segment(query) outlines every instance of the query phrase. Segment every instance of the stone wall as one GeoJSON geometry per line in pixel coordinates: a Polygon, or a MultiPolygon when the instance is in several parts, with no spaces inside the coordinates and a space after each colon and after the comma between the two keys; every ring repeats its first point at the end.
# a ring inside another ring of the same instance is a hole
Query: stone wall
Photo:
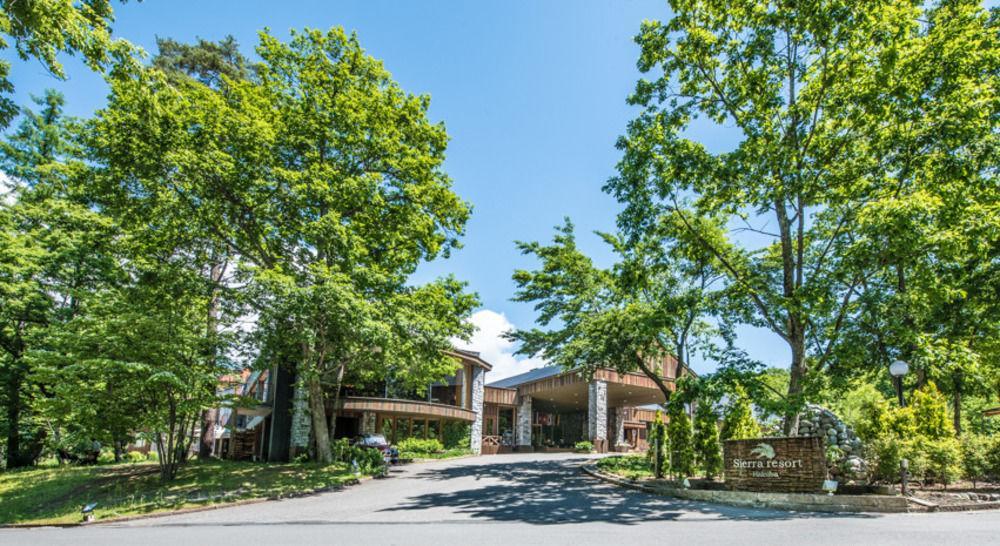
{"type": "Polygon", "coordinates": [[[822,439],[825,446],[836,446],[842,453],[831,470],[833,474],[848,475],[843,477],[860,478],[867,470],[867,465],[863,458],[863,444],[852,429],[848,426],[831,411],[821,406],[813,404],[808,404],[805,411],[799,417],[799,423],[798,436],[803,437],[816,436],[822,439]]]}
{"type": "Polygon", "coordinates": [[[824,455],[824,445],[818,437],[787,437],[783,438],[766,438],[742,440],[731,440],[724,442],[724,463],[725,481],[728,488],[741,491],[797,492],[820,492],[827,473],[824,455]]]}
{"type": "Polygon", "coordinates": [[[485,372],[483,368],[476,366],[472,372],[472,405],[471,409],[475,414],[475,420],[471,423],[470,436],[470,448],[477,455],[481,453],[482,445],[482,439],[484,406],[485,372]]]}

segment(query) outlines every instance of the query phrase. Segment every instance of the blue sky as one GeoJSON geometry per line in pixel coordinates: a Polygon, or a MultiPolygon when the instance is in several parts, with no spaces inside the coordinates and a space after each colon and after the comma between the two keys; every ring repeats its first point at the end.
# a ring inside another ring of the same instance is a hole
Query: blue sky
{"type": "MultiPolygon", "coordinates": [[[[154,52],[156,35],[190,42],[196,37],[215,40],[232,33],[250,55],[259,30],[266,26],[281,37],[291,28],[340,26],[356,31],[368,53],[382,60],[406,91],[431,95],[431,118],[445,123],[451,138],[446,166],[458,193],[475,208],[462,249],[449,260],[422,266],[417,281],[449,272],[466,281],[482,298],[483,310],[475,317],[482,330],[472,345],[498,364],[494,379],[540,364],[512,358],[510,345],[497,339],[497,334],[511,325],[530,327],[536,316],[529,305],[512,303],[511,271],[534,264],[516,252],[514,240],[549,240],[553,227],[569,215],[577,225],[581,246],[604,265],[611,258],[592,230],[612,230],[619,204],[599,190],[620,157],[613,144],[634,113],[624,102],[639,75],[634,65],[639,51],[633,40],[643,19],[668,19],[669,12],[663,0],[458,2],[320,1],[225,1],[147,0],[141,3],[116,4],[115,34],[154,52]]],[[[86,117],[105,103],[106,88],[102,80],[73,59],[66,59],[67,81],[57,81],[36,62],[16,62],[12,72],[19,104],[50,86],[64,92],[70,113],[86,117]]],[[[739,343],[761,361],[784,366],[788,349],[771,333],[744,329],[739,343]]],[[[704,124],[693,129],[691,135],[719,151],[735,143],[736,133],[704,124]]],[[[702,362],[695,370],[707,371],[712,367],[702,362]]]]}

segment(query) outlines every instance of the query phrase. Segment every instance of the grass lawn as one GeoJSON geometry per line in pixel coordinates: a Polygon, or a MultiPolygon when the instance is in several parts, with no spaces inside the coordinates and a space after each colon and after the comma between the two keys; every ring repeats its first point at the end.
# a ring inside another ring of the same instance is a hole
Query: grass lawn
{"type": "Polygon", "coordinates": [[[611,456],[600,459],[596,464],[599,470],[633,480],[652,478],[653,476],[649,464],[646,460],[645,455],[626,455],[622,456],[611,456]]]}
{"type": "Polygon", "coordinates": [[[39,468],[0,472],[0,524],[25,523],[72,523],[81,521],[81,507],[96,501],[95,518],[99,520],[124,516],[168,511],[192,507],[301,493],[343,484],[356,478],[344,463],[325,466],[313,464],[275,464],[211,460],[204,462],[193,461],[180,470],[176,480],[163,485],[159,480],[159,469],[156,463],[130,464],[82,467],[74,466],[39,468]]]}
{"type": "Polygon", "coordinates": [[[410,460],[429,460],[446,459],[466,456],[472,454],[471,450],[467,448],[455,448],[437,452],[415,452],[401,451],[399,455],[401,459],[410,460]]]}

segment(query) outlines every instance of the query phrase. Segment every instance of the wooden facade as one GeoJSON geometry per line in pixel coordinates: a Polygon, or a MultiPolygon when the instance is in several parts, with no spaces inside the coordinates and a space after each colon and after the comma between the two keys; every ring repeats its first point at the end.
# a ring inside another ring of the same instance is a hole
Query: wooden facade
{"type": "Polygon", "coordinates": [[[466,421],[471,422],[475,420],[475,411],[455,406],[417,401],[398,399],[360,397],[346,397],[341,399],[339,410],[346,412],[368,412],[397,415],[425,417],[435,419],[439,418],[466,421]]]}

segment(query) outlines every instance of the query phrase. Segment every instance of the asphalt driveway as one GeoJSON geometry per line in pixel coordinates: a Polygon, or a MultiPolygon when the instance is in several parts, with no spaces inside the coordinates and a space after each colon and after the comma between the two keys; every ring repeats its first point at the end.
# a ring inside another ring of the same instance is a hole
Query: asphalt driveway
{"type": "Polygon", "coordinates": [[[783,546],[794,544],[1000,544],[1000,512],[879,515],[835,515],[738,508],[657,497],[608,485],[580,473],[578,468],[587,458],[570,454],[529,454],[492,456],[412,465],[394,469],[390,478],[371,481],[340,491],[301,498],[113,524],[64,529],[0,530],[0,544],[138,544],[144,546],[190,544],[252,545],[257,544],[656,544],[765,544],[783,546]]]}

